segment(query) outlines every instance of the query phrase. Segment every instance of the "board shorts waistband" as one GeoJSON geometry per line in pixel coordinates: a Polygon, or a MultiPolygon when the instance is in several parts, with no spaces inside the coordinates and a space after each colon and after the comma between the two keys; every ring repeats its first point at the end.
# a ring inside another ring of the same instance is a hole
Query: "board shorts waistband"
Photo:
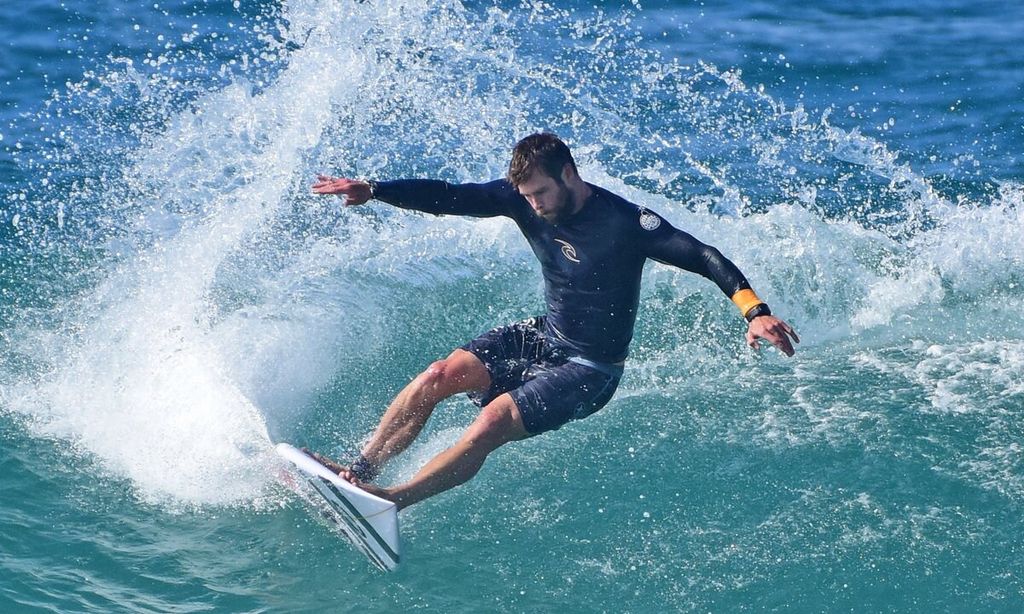
{"type": "Polygon", "coordinates": [[[621,377],[624,371],[624,362],[616,363],[609,363],[594,361],[578,356],[572,356],[567,361],[572,362],[594,369],[612,377],[621,377]]]}

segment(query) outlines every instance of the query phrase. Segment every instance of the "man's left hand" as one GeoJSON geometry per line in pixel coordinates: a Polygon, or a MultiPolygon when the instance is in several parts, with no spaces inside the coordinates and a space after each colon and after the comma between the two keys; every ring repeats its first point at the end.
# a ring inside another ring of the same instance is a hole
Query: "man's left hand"
{"type": "Polygon", "coordinates": [[[768,341],[789,357],[793,356],[795,351],[789,337],[792,337],[793,342],[799,343],[799,339],[793,328],[785,322],[771,315],[761,315],[753,319],[749,324],[746,339],[749,346],[755,349],[759,347],[758,339],[764,339],[768,341]]]}

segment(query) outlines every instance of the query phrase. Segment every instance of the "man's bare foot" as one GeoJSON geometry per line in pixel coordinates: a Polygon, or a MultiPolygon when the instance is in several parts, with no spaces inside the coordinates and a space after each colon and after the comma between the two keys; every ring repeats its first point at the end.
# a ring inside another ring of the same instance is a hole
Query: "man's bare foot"
{"type": "Polygon", "coordinates": [[[395,498],[390,489],[380,487],[369,484],[363,483],[355,479],[352,483],[359,488],[371,494],[391,502],[397,503],[395,498]]]}
{"type": "Polygon", "coordinates": [[[359,480],[351,472],[348,467],[342,465],[325,456],[312,451],[307,448],[302,448],[303,452],[331,471],[346,480],[354,484],[359,480]]]}

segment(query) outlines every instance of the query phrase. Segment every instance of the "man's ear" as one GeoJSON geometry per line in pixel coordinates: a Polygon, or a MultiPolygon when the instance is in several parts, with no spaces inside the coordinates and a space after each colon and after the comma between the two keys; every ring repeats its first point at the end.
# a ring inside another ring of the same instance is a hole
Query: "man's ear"
{"type": "Polygon", "coordinates": [[[561,179],[563,184],[567,183],[572,180],[579,178],[576,170],[571,163],[567,163],[563,167],[561,175],[561,179]]]}

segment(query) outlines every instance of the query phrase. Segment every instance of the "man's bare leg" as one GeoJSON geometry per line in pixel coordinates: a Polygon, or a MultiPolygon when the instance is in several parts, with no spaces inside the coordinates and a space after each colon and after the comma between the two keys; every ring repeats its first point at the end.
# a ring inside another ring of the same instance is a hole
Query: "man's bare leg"
{"type": "MultiPolygon", "coordinates": [[[[432,364],[404,388],[389,405],[371,439],[364,447],[361,454],[374,467],[380,467],[393,457],[406,449],[419,434],[439,402],[458,393],[477,390],[488,390],[491,382],[489,374],[481,361],[471,353],[457,348],[445,359],[432,364]]],[[[355,483],[359,482],[357,478],[348,468],[319,455],[313,454],[316,459],[345,479],[355,483]]]]}
{"type": "Polygon", "coordinates": [[[356,483],[367,491],[392,501],[401,509],[466,482],[477,473],[490,453],[506,443],[524,438],[528,436],[519,411],[511,397],[507,393],[500,396],[482,410],[476,419],[454,445],[433,458],[409,482],[390,488],[379,488],[356,483]]]}

